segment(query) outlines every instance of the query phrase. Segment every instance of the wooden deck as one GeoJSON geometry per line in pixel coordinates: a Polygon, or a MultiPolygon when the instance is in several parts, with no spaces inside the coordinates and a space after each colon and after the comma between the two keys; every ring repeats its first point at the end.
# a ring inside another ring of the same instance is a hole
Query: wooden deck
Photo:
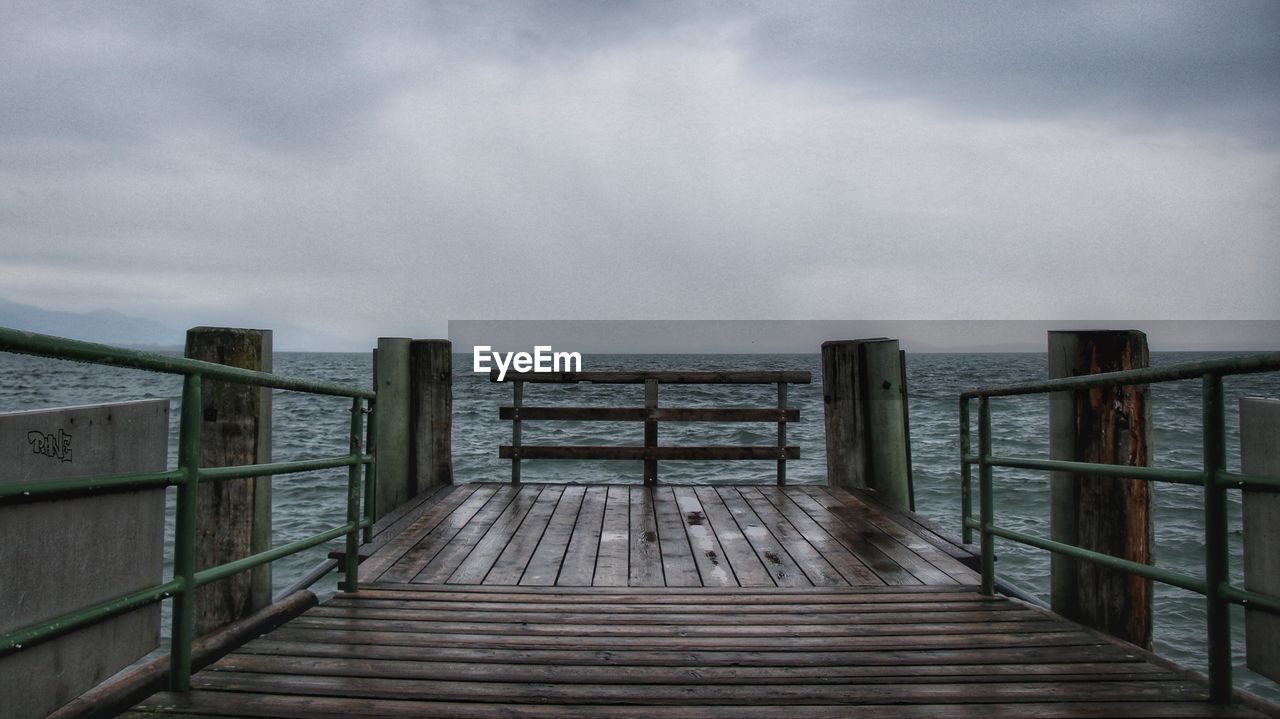
{"type": "Polygon", "coordinates": [[[977,578],[937,536],[843,491],[819,487],[647,487],[471,484],[448,488],[387,522],[363,563],[360,592],[340,594],[197,673],[189,695],[157,694],[129,715],[313,717],[889,717],[1260,716],[1244,710],[1208,706],[1204,684],[1129,647],[1017,601],[977,593],[977,578]]]}
{"type": "Polygon", "coordinates": [[[361,583],[463,584],[513,586],[682,587],[781,587],[975,584],[978,577],[956,559],[879,514],[847,492],[819,487],[738,486],[734,487],[468,484],[450,490],[381,546],[361,565],[361,583]]]}

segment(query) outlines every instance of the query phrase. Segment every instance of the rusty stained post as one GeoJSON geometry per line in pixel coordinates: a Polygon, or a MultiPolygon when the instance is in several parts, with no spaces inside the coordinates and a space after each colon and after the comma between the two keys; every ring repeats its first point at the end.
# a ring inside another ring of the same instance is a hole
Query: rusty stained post
{"type": "MultiPolygon", "coordinates": [[[[1142,480],[1053,472],[1051,478],[1051,539],[1142,563],[1153,564],[1152,510],[1153,484],[1142,480]]],[[[1150,394],[1147,385],[1053,393],[1050,397],[1050,459],[1147,467],[1151,453],[1150,394]]],[[[1062,615],[1147,649],[1152,645],[1152,581],[1092,564],[1057,555],[1051,558],[1051,607],[1062,615]]],[[[1150,362],[1145,334],[1137,330],[1050,331],[1048,341],[1050,378],[1059,378],[1147,367],[1150,362]]]]}
{"type": "MultiPolygon", "coordinates": [[[[271,477],[202,482],[198,488],[198,530],[195,565],[197,571],[271,549],[271,477]]],[[[199,466],[207,468],[271,462],[271,389],[206,379],[200,394],[202,423],[199,466]]],[[[195,591],[195,636],[201,636],[245,617],[271,604],[271,571],[269,562],[244,573],[217,580],[195,591]]],[[[186,357],[247,369],[270,372],[272,368],[272,332],[268,330],[211,327],[196,327],[187,331],[186,357]]]]}

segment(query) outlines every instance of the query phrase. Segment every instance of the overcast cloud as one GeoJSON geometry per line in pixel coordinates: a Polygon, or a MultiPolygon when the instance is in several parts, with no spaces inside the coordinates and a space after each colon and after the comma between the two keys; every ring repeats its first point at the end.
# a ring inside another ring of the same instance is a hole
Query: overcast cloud
{"type": "Polygon", "coordinates": [[[377,335],[443,336],[447,319],[665,318],[776,319],[1272,319],[1280,316],[1280,4],[1272,2],[1030,3],[575,3],[37,3],[0,7],[0,297],[57,310],[107,309],[182,324],[294,325],[366,345],[377,335]]]}

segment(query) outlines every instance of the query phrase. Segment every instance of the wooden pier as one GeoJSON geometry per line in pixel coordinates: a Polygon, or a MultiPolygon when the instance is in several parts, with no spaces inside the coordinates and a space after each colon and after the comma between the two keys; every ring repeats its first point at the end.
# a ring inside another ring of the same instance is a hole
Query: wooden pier
{"type": "Polygon", "coordinates": [[[1244,708],[1209,705],[1204,682],[1128,645],[1015,600],[978,594],[978,578],[961,560],[965,553],[909,514],[879,507],[866,495],[820,486],[645,486],[464,484],[421,497],[381,520],[377,538],[363,549],[360,591],[338,595],[195,674],[189,694],[159,693],[132,710],[128,716],[389,717],[1031,717],[1121,717],[1261,716],[1244,708]]]}

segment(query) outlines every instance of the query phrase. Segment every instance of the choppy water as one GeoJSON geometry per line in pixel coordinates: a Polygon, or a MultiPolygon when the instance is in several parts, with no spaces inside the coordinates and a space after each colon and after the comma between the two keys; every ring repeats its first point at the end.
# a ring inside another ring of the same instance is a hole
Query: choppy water
{"type": "MultiPolygon", "coordinates": [[[[961,389],[1044,378],[1047,364],[1044,354],[918,354],[909,356],[908,377],[916,509],[958,535],[959,527],[957,397],[961,389]]],[[[178,416],[181,388],[178,378],[0,353],[0,412],[155,397],[171,399],[173,418],[178,416]]],[[[584,369],[809,370],[815,383],[790,387],[788,404],[801,410],[801,422],[788,426],[788,443],[800,445],[803,458],[788,463],[789,483],[825,482],[820,360],[816,355],[605,355],[584,357],[584,369]]],[[[497,407],[511,402],[511,388],[470,372],[469,357],[455,356],[453,452],[456,482],[505,480],[510,477],[510,463],[497,458],[497,445],[510,443],[510,423],[497,420],[497,407]]],[[[348,400],[274,392],[273,456],[278,461],[345,453],[348,400]]],[[[345,471],[338,470],[278,477],[273,484],[275,542],[290,542],[341,524],[345,511],[345,471]]],[[[1198,469],[1201,462],[1199,381],[1153,385],[1154,465],[1198,469]]],[[[1204,550],[1201,491],[1193,487],[1161,484],[1156,492],[1156,564],[1201,576],[1204,550]]],[[[1160,654],[1196,668],[1204,668],[1204,601],[1194,594],[1156,584],[1156,649],[1160,654]]],[[[1046,396],[993,399],[995,453],[1022,456],[1048,456],[1047,400],[1046,396]]],[[[996,473],[997,522],[1010,528],[1043,534],[1047,531],[1048,483],[1044,473],[1002,469],[996,473]]],[[[370,388],[370,360],[367,354],[287,353],[275,355],[275,372],[370,388]]],[[[640,462],[528,461],[522,465],[522,481],[635,482],[642,475],[640,462]]],[[[525,423],[524,442],[565,444],[640,443],[640,423],[525,423]]],[[[772,481],[775,462],[660,462],[660,481],[679,483],[726,483],[772,481]]],[[[770,386],[663,387],[659,402],[666,406],[776,406],[776,389],[770,386]]],[[[525,404],[642,406],[643,387],[526,385],[525,404]]],[[[661,424],[662,443],[771,444],[776,440],[773,424],[692,424],[661,424]]],[[[1047,554],[1003,541],[997,543],[999,574],[1045,597],[1048,585],[1047,554]]],[[[1280,397],[1280,375],[1255,375],[1227,379],[1229,468],[1239,470],[1237,402],[1242,395],[1280,397]]],[[[325,556],[325,547],[277,561],[273,570],[277,589],[288,585],[325,556]]],[[[1278,698],[1275,685],[1246,671],[1240,658],[1238,684],[1278,698]]],[[[1231,515],[1235,581],[1239,581],[1240,525],[1238,496],[1232,496],[1231,515]]],[[[1153,366],[1202,359],[1223,353],[1152,353],[1153,366]]],[[[1243,652],[1243,614],[1232,616],[1238,654],[1243,652]]],[[[170,464],[176,461],[176,419],[170,431],[170,464]]]]}

